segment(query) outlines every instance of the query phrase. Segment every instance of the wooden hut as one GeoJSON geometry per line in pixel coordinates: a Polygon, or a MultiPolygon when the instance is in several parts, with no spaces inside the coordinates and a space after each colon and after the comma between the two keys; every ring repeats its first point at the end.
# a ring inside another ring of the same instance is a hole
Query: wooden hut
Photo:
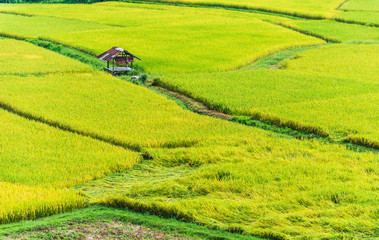
{"type": "Polygon", "coordinates": [[[132,69],[133,63],[136,59],[141,60],[141,59],[129,52],[121,48],[117,47],[112,47],[112,48],[98,56],[96,57],[99,59],[107,62],[107,67],[103,68],[113,74],[117,74],[130,71],[132,69]],[[112,67],[110,67],[110,62],[112,62],[112,67]]]}

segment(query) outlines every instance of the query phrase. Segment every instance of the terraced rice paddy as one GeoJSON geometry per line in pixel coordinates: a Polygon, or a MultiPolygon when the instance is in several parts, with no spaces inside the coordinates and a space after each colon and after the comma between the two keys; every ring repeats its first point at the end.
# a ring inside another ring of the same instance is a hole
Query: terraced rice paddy
{"type": "Polygon", "coordinates": [[[121,81],[103,73],[98,72],[72,75],[51,75],[40,77],[0,76],[2,103],[10,106],[21,112],[30,114],[36,118],[41,118],[53,124],[58,123],[76,130],[86,135],[97,136],[122,145],[137,149],[143,146],[186,146],[198,141],[208,135],[227,135],[243,131],[240,126],[235,126],[229,129],[225,128],[226,122],[196,115],[182,109],[173,102],[169,101],[163,96],[157,95],[146,89],[121,81]],[[172,131],[178,133],[173,136],[172,131]]]}
{"type": "MultiPolygon", "coordinates": [[[[322,40],[300,34],[290,30],[264,22],[260,18],[278,19],[274,16],[252,17],[251,14],[210,9],[198,9],[153,5],[135,5],[123,3],[100,3],[91,5],[53,5],[35,6],[21,5],[4,10],[55,17],[78,20],[83,21],[78,27],[89,21],[104,24],[118,25],[93,30],[89,29],[85,31],[76,30],[60,32],[56,31],[47,31],[36,36],[33,26],[25,26],[22,19],[14,21],[14,31],[5,26],[0,26],[0,31],[20,35],[24,37],[40,37],[59,42],[97,54],[116,45],[122,45],[127,41],[129,46],[134,46],[130,51],[139,52],[138,56],[144,60],[140,64],[146,71],[155,73],[182,72],[217,71],[237,68],[250,63],[256,59],[282,49],[299,46],[321,44],[322,40]],[[121,17],[126,11],[130,17],[127,21],[121,17]]],[[[46,18],[32,17],[40,20],[34,20],[34,24],[41,28],[38,23],[46,18]]],[[[26,18],[20,15],[13,18],[26,18]]],[[[72,24],[72,20],[70,20],[67,28],[72,24]]],[[[50,27],[55,29],[54,24],[50,27]]]]}
{"type": "Polygon", "coordinates": [[[364,26],[352,24],[337,22],[329,20],[301,20],[299,21],[285,21],[282,25],[305,32],[311,35],[319,36],[327,40],[337,42],[374,42],[379,43],[379,31],[377,27],[364,26]]]}
{"type": "Polygon", "coordinates": [[[33,38],[41,36],[47,33],[52,34],[65,32],[84,31],[107,28],[109,26],[97,23],[85,21],[72,20],[55,18],[52,17],[40,16],[33,17],[20,15],[0,13],[0,22],[7,22],[7,24],[2,24],[0,31],[0,34],[6,35],[10,35],[15,37],[24,38],[33,38]],[[27,26],[24,22],[28,22],[27,26]]]}
{"type": "Polygon", "coordinates": [[[348,1],[342,5],[341,10],[352,11],[379,11],[379,4],[377,1],[373,0],[350,0],[348,1]]]}
{"type": "Polygon", "coordinates": [[[43,124],[28,120],[5,111],[1,110],[0,126],[1,130],[0,160],[2,165],[0,173],[1,188],[0,195],[0,222],[5,223],[23,219],[32,219],[58,213],[79,207],[84,206],[84,199],[75,192],[64,189],[94,179],[106,176],[108,174],[127,169],[140,160],[140,155],[127,150],[52,128],[43,124]]]}
{"type": "MultiPolygon", "coordinates": [[[[352,0],[342,5],[340,0],[306,1],[244,1],[236,3],[228,0],[193,1],[184,4],[210,5],[202,8],[156,4],[138,4],[114,2],[90,4],[28,4],[0,5],[0,81],[0,224],[6,224],[23,220],[34,219],[82,208],[85,215],[58,215],[55,221],[67,225],[93,226],[95,222],[111,219],[160,229],[163,236],[180,236],[198,239],[357,239],[378,237],[378,181],[379,163],[377,153],[379,134],[376,126],[379,121],[378,34],[376,27],[337,22],[332,19],[353,12],[369,12],[365,1],[352,0]],[[281,134],[193,113],[191,108],[160,93],[149,82],[137,81],[129,82],[130,76],[115,77],[100,71],[98,63],[91,66],[34,45],[42,43],[45,38],[45,47],[90,64],[87,60],[113,46],[124,47],[143,59],[133,74],[147,73],[154,83],[166,88],[191,97],[211,108],[228,114],[252,116],[258,124],[279,125],[281,134]],[[162,216],[171,220],[99,206],[87,207],[94,203],[162,216]],[[261,10],[261,13],[211,8],[211,5],[261,10]],[[299,130],[303,139],[296,139],[286,132],[299,130]],[[325,41],[350,43],[330,44],[325,41]],[[194,223],[182,223],[172,218],[194,223]],[[78,50],[80,55],[68,54],[78,50]]],[[[7,237],[12,229],[17,229],[11,237],[19,236],[48,228],[51,234],[39,232],[28,236],[53,236],[52,224],[41,221],[18,225],[0,225],[0,237],[7,237]]]]}
{"type": "Polygon", "coordinates": [[[347,20],[352,22],[356,22],[363,23],[371,25],[374,24],[378,27],[379,23],[379,6],[378,1],[372,0],[348,0],[350,1],[345,1],[345,3],[338,9],[342,11],[344,11],[339,14],[337,18],[344,20],[347,20]]]}
{"type": "Polygon", "coordinates": [[[265,1],[249,0],[234,1],[230,0],[149,0],[149,2],[156,2],[177,3],[211,6],[216,6],[231,7],[245,9],[261,10],[264,11],[282,13],[298,16],[305,16],[315,18],[326,17],[330,17],[334,15],[336,11],[334,10],[344,1],[340,0],[322,0],[318,1],[314,0],[305,1],[295,0],[291,0],[287,1],[283,0],[267,0],[265,1]]]}
{"type": "MultiPolygon", "coordinates": [[[[291,121],[292,128],[303,129],[312,126],[317,126],[324,130],[321,134],[326,131],[333,138],[345,138],[349,136],[363,137],[378,143],[379,137],[376,126],[379,119],[377,104],[377,96],[379,87],[377,78],[379,66],[379,61],[373,60],[379,51],[378,45],[357,45],[345,44],[343,45],[330,45],[300,53],[293,58],[282,63],[282,70],[257,70],[216,73],[207,73],[175,75],[161,79],[160,84],[184,93],[222,111],[238,115],[254,116],[263,120],[273,121],[274,117],[291,121]]],[[[317,134],[319,130],[309,129],[317,134]]]]}
{"type": "Polygon", "coordinates": [[[300,239],[303,237],[316,238],[370,237],[375,236],[375,212],[378,194],[374,189],[377,178],[373,172],[379,165],[373,154],[355,154],[342,149],[307,141],[303,142],[276,138],[262,138],[259,134],[245,135],[238,138],[228,139],[211,139],[191,148],[167,149],[148,149],[153,160],[121,175],[112,176],[84,185],[82,189],[98,202],[113,206],[124,207],[138,211],[146,211],[169,217],[175,217],[204,224],[208,227],[226,229],[230,231],[277,239],[286,238],[300,239]],[[344,234],[338,229],[345,229],[344,234]]]}
{"type": "Polygon", "coordinates": [[[343,12],[338,15],[337,19],[342,19],[342,21],[346,20],[354,22],[355,21],[360,23],[367,24],[369,25],[374,24],[377,26],[379,25],[379,12],[373,12],[355,11],[346,11],[348,12],[343,12]]]}
{"type": "Polygon", "coordinates": [[[30,74],[43,74],[61,72],[86,72],[91,70],[91,68],[74,60],[55,54],[47,50],[34,46],[31,44],[24,42],[7,39],[0,39],[1,48],[0,49],[0,75],[9,74],[21,74],[25,75],[30,74]]]}

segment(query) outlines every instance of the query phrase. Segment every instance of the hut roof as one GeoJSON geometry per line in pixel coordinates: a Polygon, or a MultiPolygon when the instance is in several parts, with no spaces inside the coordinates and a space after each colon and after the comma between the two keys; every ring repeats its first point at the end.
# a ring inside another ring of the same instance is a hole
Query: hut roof
{"type": "Polygon", "coordinates": [[[125,50],[121,48],[115,46],[98,56],[96,57],[99,59],[105,61],[110,61],[115,58],[119,55],[123,53],[124,53],[140,60],[141,60],[140,58],[125,50]]]}

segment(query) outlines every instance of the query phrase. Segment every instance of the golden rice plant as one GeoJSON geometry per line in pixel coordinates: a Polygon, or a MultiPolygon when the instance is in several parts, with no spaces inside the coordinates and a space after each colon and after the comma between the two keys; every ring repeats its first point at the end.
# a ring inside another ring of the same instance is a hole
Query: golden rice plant
{"type": "Polygon", "coordinates": [[[10,22],[13,27],[0,26],[0,32],[15,34],[27,37],[38,37],[61,43],[93,53],[95,56],[116,45],[124,48],[142,58],[143,61],[135,63],[151,73],[221,71],[235,69],[246,65],[261,57],[282,49],[293,47],[320,44],[325,41],[301,34],[291,30],[262,21],[269,19],[276,20],[288,18],[259,14],[227,11],[218,9],[186,8],[146,4],[112,3],[108,2],[103,4],[79,5],[42,5],[34,6],[16,5],[4,8],[18,12],[26,11],[30,14],[36,14],[32,22],[25,26],[25,16],[13,16],[9,20],[4,17],[4,23],[10,22]],[[64,31],[57,30],[54,23],[47,26],[42,24],[47,19],[39,16],[49,16],[62,22],[62,18],[67,20],[68,26],[72,26],[72,19],[82,22],[77,25],[82,26],[89,21],[101,24],[112,24],[104,28],[100,26],[89,26],[87,30],[68,29],[64,31]],[[133,37],[129,36],[133,32],[133,37]],[[128,39],[127,44],[124,39],[128,39]],[[127,11],[128,15],[123,14],[127,11]]]}
{"type": "Polygon", "coordinates": [[[44,49],[25,42],[11,39],[0,39],[0,75],[9,74],[27,75],[28,74],[43,74],[61,72],[83,72],[90,71],[91,67],[85,65],[79,62],[44,49]]]}
{"type": "Polygon", "coordinates": [[[75,191],[64,189],[37,187],[39,186],[30,186],[14,183],[0,182],[0,224],[4,224],[22,220],[29,220],[73,210],[73,209],[80,208],[85,206],[85,202],[83,197],[78,195],[75,191]]]}

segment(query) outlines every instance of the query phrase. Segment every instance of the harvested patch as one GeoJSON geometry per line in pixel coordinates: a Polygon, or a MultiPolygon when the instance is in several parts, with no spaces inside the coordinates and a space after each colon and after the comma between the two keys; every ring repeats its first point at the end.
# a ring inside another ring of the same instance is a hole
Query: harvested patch
{"type": "Polygon", "coordinates": [[[168,240],[190,240],[190,238],[176,236],[175,234],[171,234],[156,230],[152,230],[148,228],[138,225],[116,221],[108,220],[110,221],[92,221],[68,222],[62,226],[47,227],[30,231],[21,234],[17,234],[5,238],[6,240],[40,238],[47,239],[90,239],[94,240],[111,239],[145,240],[145,239],[168,240]]]}

